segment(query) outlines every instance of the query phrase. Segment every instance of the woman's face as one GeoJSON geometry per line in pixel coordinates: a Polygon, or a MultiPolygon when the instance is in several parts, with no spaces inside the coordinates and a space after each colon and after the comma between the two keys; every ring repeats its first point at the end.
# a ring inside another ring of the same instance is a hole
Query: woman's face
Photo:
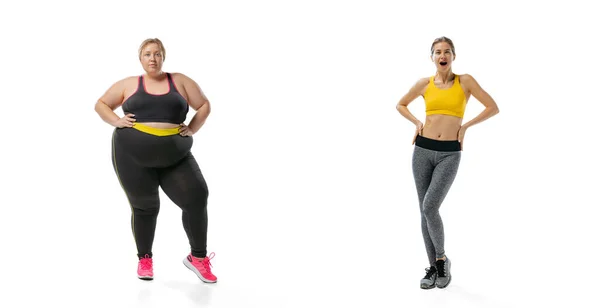
{"type": "Polygon", "coordinates": [[[434,45],[433,53],[431,57],[432,60],[435,64],[438,71],[443,72],[450,70],[452,63],[456,56],[452,52],[451,46],[446,42],[440,42],[434,45]]]}
{"type": "Polygon", "coordinates": [[[154,43],[150,43],[143,48],[140,57],[140,61],[144,69],[148,73],[157,73],[161,72],[162,67],[163,63],[163,55],[161,50],[158,44],[154,43]]]}

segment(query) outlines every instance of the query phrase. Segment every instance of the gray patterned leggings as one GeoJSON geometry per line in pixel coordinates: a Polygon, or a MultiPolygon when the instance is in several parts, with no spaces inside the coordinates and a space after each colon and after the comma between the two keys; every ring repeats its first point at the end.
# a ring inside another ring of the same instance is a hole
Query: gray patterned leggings
{"type": "Polygon", "coordinates": [[[460,162],[461,156],[461,151],[459,141],[442,141],[426,138],[421,136],[417,136],[412,161],[412,168],[418,196],[421,216],[421,227],[423,236],[430,265],[435,266],[435,259],[444,257],[445,253],[444,246],[444,230],[442,221],[439,213],[439,209],[451,186],[456,176],[460,162]]]}

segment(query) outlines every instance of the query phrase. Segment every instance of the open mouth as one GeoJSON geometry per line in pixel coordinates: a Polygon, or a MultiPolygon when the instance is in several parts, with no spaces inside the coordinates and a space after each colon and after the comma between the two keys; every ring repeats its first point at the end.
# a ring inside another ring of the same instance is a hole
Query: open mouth
{"type": "Polygon", "coordinates": [[[441,66],[446,66],[447,64],[447,62],[443,61],[441,62],[440,63],[441,66]]]}

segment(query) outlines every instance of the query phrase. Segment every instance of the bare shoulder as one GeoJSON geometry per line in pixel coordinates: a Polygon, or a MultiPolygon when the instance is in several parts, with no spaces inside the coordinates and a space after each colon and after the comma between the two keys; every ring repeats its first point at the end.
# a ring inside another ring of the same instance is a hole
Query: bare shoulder
{"type": "Polygon", "coordinates": [[[426,88],[430,81],[430,78],[424,77],[426,78],[419,78],[411,87],[406,94],[402,97],[398,103],[398,106],[407,106],[414,100],[418,97],[424,95],[426,88]]]}
{"type": "Polygon", "coordinates": [[[464,89],[470,93],[481,91],[481,87],[473,76],[469,74],[461,74],[463,75],[458,75],[459,77],[460,82],[464,88],[464,89]]]}
{"type": "Polygon", "coordinates": [[[137,88],[138,81],[138,77],[136,76],[130,76],[123,78],[113,83],[108,90],[110,92],[118,91],[119,92],[127,92],[129,89],[133,88],[137,88]]]}
{"type": "Polygon", "coordinates": [[[170,73],[174,81],[178,81],[185,84],[190,82],[194,82],[193,79],[186,75],[186,74],[178,72],[172,72],[174,73],[170,73]]]}
{"type": "Polygon", "coordinates": [[[122,104],[126,96],[137,89],[137,76],[130,76],[121,79],[113,83],[99,99],[99,101],[103,102],[114,110],[117,107],[122,104]]]}
{"type": "Polygon", "coordinates": [[[139,76],[130,76],[123,78],[121,81],[124,86],[126,89],[133,88],[137,88],[137,87],[139,80],[139,76]]]}
{"type": "Polygon", "coordinates": [[[461,83],[466,84],[472,84],[474,81],[475,83],[475,79],[472,75],[468,74],[458,74],[459,79],[461,83]]]}
{"type": "Polygon", "coordinates": [[[430,78],[428,77],[422,77],[424,78],[419,78],[413,87],[413,91],[415,91],[419,93],[421,96],[425,91],[426,87],[428,86],[430,82],[430,78]]]}
{"type": "Polygon", "coordinates": [[[201,92],[200,86],[190,77],[182,73],[176,72],[170,74],[173,76],[173,80],[177,83],[180,83],[183,87],[184,91],[189,92],[201,92]]]}
{"type": "Polygon", "coordinates": [[[179,72],[171,72],[170,75],[171,75],[173,79],[177,79],[179,80],[187,78],[188,77],[184,74],[179,72]]]}
{"type": "Polygon", "coordinates": [[[430,77],[422,77],[424,78],[419,78],[416,83],[417,86],[419,87],[423,87],[428,85],[430,81],[430,77]]]}

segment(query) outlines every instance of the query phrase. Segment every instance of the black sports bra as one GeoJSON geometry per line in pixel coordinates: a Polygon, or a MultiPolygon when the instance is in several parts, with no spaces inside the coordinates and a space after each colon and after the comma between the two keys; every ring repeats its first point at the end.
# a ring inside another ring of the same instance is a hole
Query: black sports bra
{"type": "Polygon", "coordinates": [[[138,81],[138,87],[135,93],[125,100],[121,108],[125,114],[134,114],[136,121],[140,123],[147,122],[164,122],[176,124],[182,124],[185,120],[189,109],[189,105],[183,96],[178,92],[170,74],[167,72],[169,87],[169,91],[165,94],[156,95],[146,92],[143,76],[139,76],[138,81]]]}

